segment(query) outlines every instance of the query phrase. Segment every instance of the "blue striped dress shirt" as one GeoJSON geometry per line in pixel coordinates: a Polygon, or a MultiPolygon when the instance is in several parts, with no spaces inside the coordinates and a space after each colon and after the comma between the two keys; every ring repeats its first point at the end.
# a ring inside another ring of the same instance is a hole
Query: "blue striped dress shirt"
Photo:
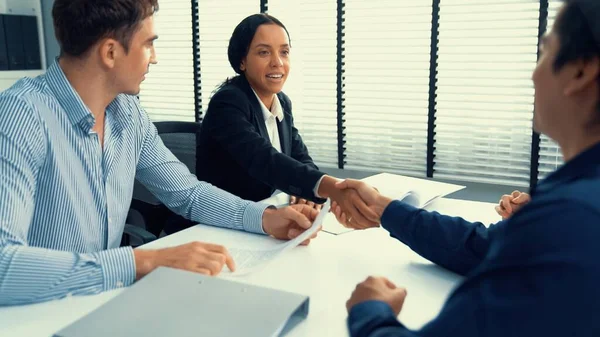
{"type": "Polygon", "coordinates": [[[119,247],[136,177],[160,200],[176,213],[205,224],[262,233],[262,216],[266,205],[251,203],[198,180],[163,144],[148,116],[140,106],[136,97],[121,94],[106,108],[104,147],[100,146],[98,135],[93,131],[94,117],[68,81],[57,61],[44,74],[34,79],[24,78],[0,95],[0,305],[22,304],[56,299],[68,295],[91,294],[133,284],[136,274],[132,247],[119,247]]]}

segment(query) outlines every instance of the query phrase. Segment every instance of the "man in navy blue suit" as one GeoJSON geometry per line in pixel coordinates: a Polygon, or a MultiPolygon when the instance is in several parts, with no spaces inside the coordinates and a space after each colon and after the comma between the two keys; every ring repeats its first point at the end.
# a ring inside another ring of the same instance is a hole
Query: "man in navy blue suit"
{"type": "MultiPolygon", "coordinates": [[[[340,188],[354,188],[380,217],[381,225],[395,237],[429,260],[466,277],[448,299],[439,316],[417,331],[409,330],[397,320],[407,292],[385,278],[371,277],[357,286],[347,303],[349,328],[352,336],[371,337],[413,336],[426,337],[458,336],[463,337],[488,336],[600,336],[600,218],[600,39],[600,0],[566,0],[551,31],[543,38],[539,62],[532,76],[536,94],[534,128],[558,142],[566,163],[531,191],[531,201],[506,220],[487,228],[483,225],[414,208],[399,201],[393,201],[362,182],[350,180],[338,184],[340,188]]],[[[354,227],[340,211],[336,210],[337,217],[347,225],[354,227]]]]}

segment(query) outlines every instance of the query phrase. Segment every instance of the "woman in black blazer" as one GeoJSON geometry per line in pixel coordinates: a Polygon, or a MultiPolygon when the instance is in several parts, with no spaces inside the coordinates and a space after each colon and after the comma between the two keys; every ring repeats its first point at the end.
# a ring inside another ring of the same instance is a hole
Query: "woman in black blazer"
{"type": "Polygon", "coordinates": [[[256,14],[246,18],[235,28],[229,43],[228,52],[229,62],[238,75],[223,82],[211,99],[202,124],[197,154],[198,158],[198,178],[211,183],[242,198],[257,201],[267,198],[277,189],[296,197],[296,202],[313,204],[325,202],[319,195],[328,196],[335,182],[334,178],[326,176],[314,163],[294,124],[290,99],[281,91],[289,73],[290,65],[289,57],[291,46],[289,35],[284,25],[274,17],[264,14],[256,14]]]}

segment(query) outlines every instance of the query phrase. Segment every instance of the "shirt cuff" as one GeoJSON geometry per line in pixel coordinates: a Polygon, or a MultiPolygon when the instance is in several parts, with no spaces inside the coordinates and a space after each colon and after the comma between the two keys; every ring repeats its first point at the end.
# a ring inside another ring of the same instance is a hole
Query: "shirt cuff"
{"type": "Polygon", "coordinates": [[[382,323],[391,323],[395,325],[400,325],[395,314],[389,305],[385,302],[374,300],[370,300],[357,304],[350,310],[348,318],[348,325],[351,336],[364,336],[368,335],[382,325],[390,325],[382,323]]]}
{"type": "Polygon", "coordinates": [[[350,320],[354,320],[359,318],[363,318],[369,316],[386,316],[390,315],[395,317],[394,313],[391,308],[390,305],[382,301],[374,300],[370,300],[358,304],[353,307],[350,312],[348,319],[350,320]]]}
{"type": "Polygon", "coordinates": [[[406,216],[414,214],[415,211],[420,210],[412,206],[403,202],[398,200],[394,200],[386,207],[381,217],[381,223],[382,227],[389,231],[394,225],[400,224],[405,222],[406,216]]]}
{"type": "Polygon", "coordinates": [[[320,199],[324,199],[318,193],[319,188],[322,181],[325,176],[324,174],[317,182],[314,187],[313,192],[316,197],[320,199]]]}
{"type": "Polygon", "coordinates": [[[261,203],[257,203],[249,202],[245,209],[243,213],[243,222],[242,224],[245,231],[255,233],[267,235],[266,234],[263,229],[263,214],[266,208],[272,205],[261,203]]]}
{"type": "Polygon", "coordinates": [[[133,250],[131,247],[119,247],[121,248],[111,249],[100,252],[94,254],[102,269],[103,283],[103,290],[106,291],[131,285],[135,281],[136,271],[135,260],[133,250]]]}

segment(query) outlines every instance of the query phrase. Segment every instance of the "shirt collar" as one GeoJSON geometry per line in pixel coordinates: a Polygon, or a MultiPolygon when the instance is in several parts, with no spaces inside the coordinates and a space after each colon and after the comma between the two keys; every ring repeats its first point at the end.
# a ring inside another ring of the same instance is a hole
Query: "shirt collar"
{"type": "Polygon", "coordinates": [[[271,111],[266,107],[260,98],[254,90],[253,88],[252,90],[258,100],[262,110],[264,119],[265,121],[274,116],[278,119],[279,122],[282,122],[284,118],[283,110],[279,99],[277,95],[275,95],[272,106],[271,111]]]}
{"type": "Polygon", "coordinates": [[[546,192],[559,186],[585,177],[594,178],[600,177],[600,143],[598,143],[578,155],[559,168],[545,179],[541,181],[539,185],[532,192],[532,194],[542,192],[546,192]]]}
{"type": "Polygon", "coordinates": [[[45,77],[49,87],[53,91],[54,95],[65,112],[73,125],[79,125],[85,128],[91,128],[95,122],[94,116],[82,100],[79,95],[71,85],[60,66],[57,58],[47,70],[45,77]]]}
{"type": "MultiPolygon", "coordinates": [[[[45,75],[46,81],[51,90],[73,125],[78,125],[85,131],[89,131],[95,123],[95,119],[92,113],[72,86],[61,68],[57,57],[47,70],[45,75]]],[[[114,113],[117,120],[123,128],[127,118],[131,116],[131,111],[134,107],[122,106],[118,103],[118,97],[106,108],[107,113],[114,113]]]]}

